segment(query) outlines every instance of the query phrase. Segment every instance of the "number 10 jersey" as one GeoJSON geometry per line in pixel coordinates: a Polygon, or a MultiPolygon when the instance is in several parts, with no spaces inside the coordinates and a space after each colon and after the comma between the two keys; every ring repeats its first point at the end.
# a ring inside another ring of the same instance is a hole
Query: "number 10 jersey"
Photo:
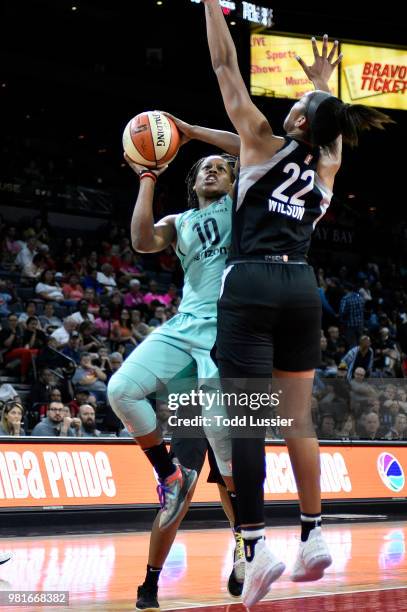
{"type": "Polygon", "coordinates": [[[219,200],[202,209],[192,209],[178,215],[175,222],[177,233],[176,251],[184,271],[183,297],[178,312],[194,315],[196,317],[217,317],[217,301],[219,297],[222,276],[231,243],[231,229],[232,199],[228,194],[219,200]]]}
{"type": "Polygon", "coordinates": [[[286,143],[275,155],[264,163],[245,167],[240,170],[233,206],[231,257],[271,254],[279,255],[306,256],[309,248],[313,230],[328,208],[333,194],[322,182],[315,171],[319,156],[319,150],[287,137],[286,143]]]}

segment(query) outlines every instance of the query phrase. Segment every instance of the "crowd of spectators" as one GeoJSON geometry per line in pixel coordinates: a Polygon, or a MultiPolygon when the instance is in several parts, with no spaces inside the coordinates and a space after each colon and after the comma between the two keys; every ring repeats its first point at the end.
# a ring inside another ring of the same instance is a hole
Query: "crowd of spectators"
{"type": "MultiPolygon", "coordinates": [[[[3,403],[0,435],[64,435],[73,436],[120,435],[121,425],[110,408],[106,396],[107,383],[126,357],[156,328],[177,314],[181,296],[177,258],[170,249],[156,256],[141,256],[132,252],[127,230],[114,225],[95,235],[70,236],[55,232],[40,216],[28,223],[17,226],[0,220],[0,367],[5,375],[13,376],[18,384],[29,384],[29,395],[23,400],[8,382],[0,386],[0,399],[3,403]]],[[[407,400],[405,378],[407,371],[407,269],[390,263],[376,262],[353,268],[316,269],[323,310],[321,337],[321,363],[315,375],[312,413],[318,436],[327,439],[384,439],[401,440],[407,438],[407,400]]],[[[166,430],[166,407],[156,402],[162,425],[166,430]]]]}

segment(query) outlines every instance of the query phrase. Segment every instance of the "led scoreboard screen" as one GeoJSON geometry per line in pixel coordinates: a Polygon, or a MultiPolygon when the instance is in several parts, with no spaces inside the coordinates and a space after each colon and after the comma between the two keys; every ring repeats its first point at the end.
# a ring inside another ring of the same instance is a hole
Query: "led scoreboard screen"
{"type": "MultiPolygon", "coordinates": [[[[313,54],[309,38],[262,34],[253,33],[250,38],[251,50],[251,95],[298,99],[308,91],[313,89],[312,83],[308,80],[296,58],[298,54],[308,66],[313,63],[313,54]]],[[[338,80],[334,73],[329,83],[331,89],[334,95],[338,95],[338,80]]]]}
{"type": "Polygon", "coordinates": [[[393,109],[407,109],[407,50],[343,43],[340,47],[344,57],[341,63],[341,99],[347,103],[359,103],[363,105],[393,109]]]}

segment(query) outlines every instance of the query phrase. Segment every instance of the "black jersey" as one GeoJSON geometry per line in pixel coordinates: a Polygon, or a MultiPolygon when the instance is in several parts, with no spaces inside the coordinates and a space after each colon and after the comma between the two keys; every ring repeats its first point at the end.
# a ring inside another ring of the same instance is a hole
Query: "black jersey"
{"type": "Polygon", "coordinates": [[[322,182],[315,171],[319,156],[319,150],[287,137],[285,145],[271,158],[262,164],[248,166],[241,169],[236,187],[233,210],[231,257],[268,254],[296,256],[305,256],[309,249],[312,232],[320,218],[324,215],[330,203],[333,194],[322,182]]]}

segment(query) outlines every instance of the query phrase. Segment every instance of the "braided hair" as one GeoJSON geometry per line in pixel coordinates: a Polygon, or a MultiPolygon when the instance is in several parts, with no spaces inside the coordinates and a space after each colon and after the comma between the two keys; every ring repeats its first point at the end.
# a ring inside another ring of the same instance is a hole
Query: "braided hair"
{"type": "MultiPolygon", "coordinates": [[[[186,179],[188,208],[199,208],[199,203],[198,198],[194,189],[195,182],[200,169],[202,165],[208,157],[213,157],[212,156],[206,156],[198,160],[191,168],[188,173],[186,179]]],[[[232,176],[234,179],[236,176],[237,168],[236,170],[237,159],[236,157],[228,154],[222,154],[218,155],[230,165],[232,176]]]]}

